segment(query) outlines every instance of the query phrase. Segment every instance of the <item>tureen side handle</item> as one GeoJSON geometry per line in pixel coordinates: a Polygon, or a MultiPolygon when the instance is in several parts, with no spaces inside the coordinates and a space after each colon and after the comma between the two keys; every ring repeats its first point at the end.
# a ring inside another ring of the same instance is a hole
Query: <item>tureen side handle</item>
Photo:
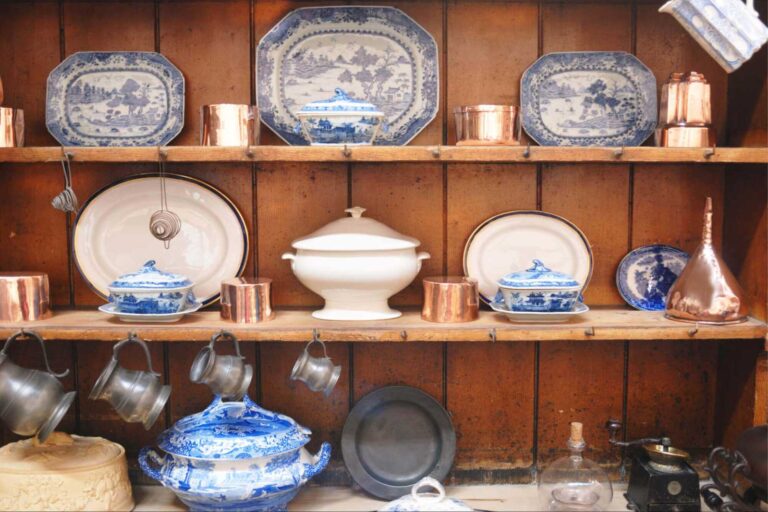
{"type": "Polygon", "coordinates": [[[162,483],[164,479],[160,471],[164,464],[164,461],[157,451],[150,447],[144,447],[139,451],[138,458],[138,462],[141,469],[147,476],[162,483]],[[157,468],[153,467],[153,465],[159,466],[157,468]]]}
{"type": "Polygon", "coordinates": [[[281,259],[286,260],[291,260],[291,268],[294,269],[295,262],[297,255],[290,252],[286,252],[282,254],[281,259]]]}
{"type": "Polygon", "coordinates": [[[422,252],[418,252],[417,256],[416,256],[418,268],[420,270],[422,265],[422,261],[431,258],[431,256],[428,252],[420,251],[422,252]]]}
{"type": "Polygon", "coordinates": [[[326,468],[331,456],[331,445],[327,442],[323,442],[320,449],[316,455],[312,457],[312,464],[304,464],[303,480],[306,481],[312,478],[326,468]]]}

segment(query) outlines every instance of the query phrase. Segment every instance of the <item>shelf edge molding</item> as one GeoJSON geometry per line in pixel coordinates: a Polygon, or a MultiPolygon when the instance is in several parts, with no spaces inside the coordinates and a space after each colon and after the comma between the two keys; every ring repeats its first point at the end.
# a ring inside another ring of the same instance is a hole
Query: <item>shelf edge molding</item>
{"type": "Polygon", "coordinates": [[[463,163],[589,162],[596,163],[745,163],[768,164],[768,147],[724,148],[684,148],[628,147],[621,148],[589,147],[495,146],[437,146],[344,146],[340,147],[296,146],[208,147],[202,146],[132,147],[46,147],[0,148],[0,163],[50,163],[60,161],[66,151],[74,162],[128,163],[157,162],[161,157],[170,162],[418,162],[463,163]]]}
{"type": "Polygon", "coordinates": [[[118,341],[134,331],[147,341],[208,341],[215,332],[227,330],[243,341],[308,342],[315,336],[324,341],[355,342],[479,342],[485,343],[527,341],[590,340],[638,341],[643,340],[739,340],[764,338],[768,330],[765,323],[752,318],[740,324],[721,326],[682,323],[664,318],[663,313],[637,311],[620,308],[596,308],[573,321],[559,324],[515,324],[494,313],[483,311],[477,321],[459,324],[437,324],[422,320],[418,311],[407,311],[398,319],[373,322],[334,322],[314,319],[309,310],[278,310],[274,320],[257,324],[236,324],[221,320],[216,310],[194,313],[175,323],[125,323],[94,310],[59,310],[50,318],[43,321],[0,325],[0,336],[7,337],[22,328],[35,331],[48,340],[77,341],[118,341]]]}

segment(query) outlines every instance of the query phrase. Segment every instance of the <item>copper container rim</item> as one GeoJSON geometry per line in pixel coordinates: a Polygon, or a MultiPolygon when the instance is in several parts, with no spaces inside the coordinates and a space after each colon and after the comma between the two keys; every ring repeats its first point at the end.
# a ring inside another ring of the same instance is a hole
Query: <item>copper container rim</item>
{"type": "Polygon", "coordinates": [[[517,112],[520,107],[513,105],[485,104],[480,104],[476,105],[472,105],[458,106],[454,108],[454,113],[458,114],[459,113],[488,112],[517,112]]]}
{"type": "Polygon", "coordinates": [[[199,108],[204,109],[214,107],[241,107],[252,108],[258,110],[258,107],[259,106],[245,103],[216,103],[210,104],[203,105],[199,108]]]}

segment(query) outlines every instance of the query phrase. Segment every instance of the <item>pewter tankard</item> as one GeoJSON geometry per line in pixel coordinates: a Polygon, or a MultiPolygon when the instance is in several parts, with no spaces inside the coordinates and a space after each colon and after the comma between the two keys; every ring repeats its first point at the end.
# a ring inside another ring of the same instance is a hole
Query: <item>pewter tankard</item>
{"type": "Polygon", "coordinates": [[[327,354],[325,344],[315,336],[306,346],[304,350],[295,363],[290,376],[291,380],[298,380],[302,381],[313,391],[323,391],[326,396],[330,395],[340,376],[341,372],[341,366],[335,366],[327,354]],[[309,348],[314,343],[319,343],[323,349],[323,357],[314,357],[309,354],[309,348]]]}
{"type": "Polygon", "coordinates": [[[109,402],[124,421],[132,423],[142,423],[146,430],[150,429],[163,409],[171,393],[171,386],[162,384],[159,378],[160,374],[154,371],[152,367],[151,357],[147,343],[134,333],[130,333],[128,338],[114,345],[112,357],[92,388],[89,399],[96,400],[105,400],[109,402]],[[148,370],[144,371],[127,370],[119,366],[118,357],[119,351],[128,343],[135,343],[141,346],[146,356],[148,370]]]}
{"type": "Polygon", "coordinates": [[[193,362],[190,371],[190,379],[193,383],[206,384],[214,394],[222,397],[238,400],[244,396],[253,377],[253,367],[245,363],[239,348],[239,343],[235,336],[225,331],[221,331],[212,337],[209,345],[200,351],[193,362]],[[227,340],[231,340],[234,346],[236,355],[220,355],[215,352],[214,345],[218,340],[227,340]]]}
{"type": "Polygon", "coordinates": [[[69,370],[59,373],[53,372],[50,367],[43,339],[37,333],[22,330],[9,337],[0,351],[0,417],[10,430],[19,435],[26,436],[36,435],[41,443],[53,432],[73,402],[76,392],[64,392],[62,385],[58,379],[68,375],[69,370]],[[12,342],[20,338],[36,339],[40,345],[46,371],[23,368],[12,362],[6,353],[12,342]]]}

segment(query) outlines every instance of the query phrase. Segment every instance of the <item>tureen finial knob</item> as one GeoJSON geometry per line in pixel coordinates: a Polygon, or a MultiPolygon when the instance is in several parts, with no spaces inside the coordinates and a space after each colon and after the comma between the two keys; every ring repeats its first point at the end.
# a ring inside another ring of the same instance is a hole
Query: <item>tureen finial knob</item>
{"type": "Polygon", "coordinates": [[[154,260],[148,260],[143,266],[143,270],[147,271],[151,270],[155,267],[156,263],[156,261],[154,260]]]}
{"type": "Polygon", "coordinates": [[[365,208],[357,206],[349,208],[348,208],[344,210],[346,212],[351,214],[353,218],[360,218],[362,215],[366,210],[365,208]]]}

